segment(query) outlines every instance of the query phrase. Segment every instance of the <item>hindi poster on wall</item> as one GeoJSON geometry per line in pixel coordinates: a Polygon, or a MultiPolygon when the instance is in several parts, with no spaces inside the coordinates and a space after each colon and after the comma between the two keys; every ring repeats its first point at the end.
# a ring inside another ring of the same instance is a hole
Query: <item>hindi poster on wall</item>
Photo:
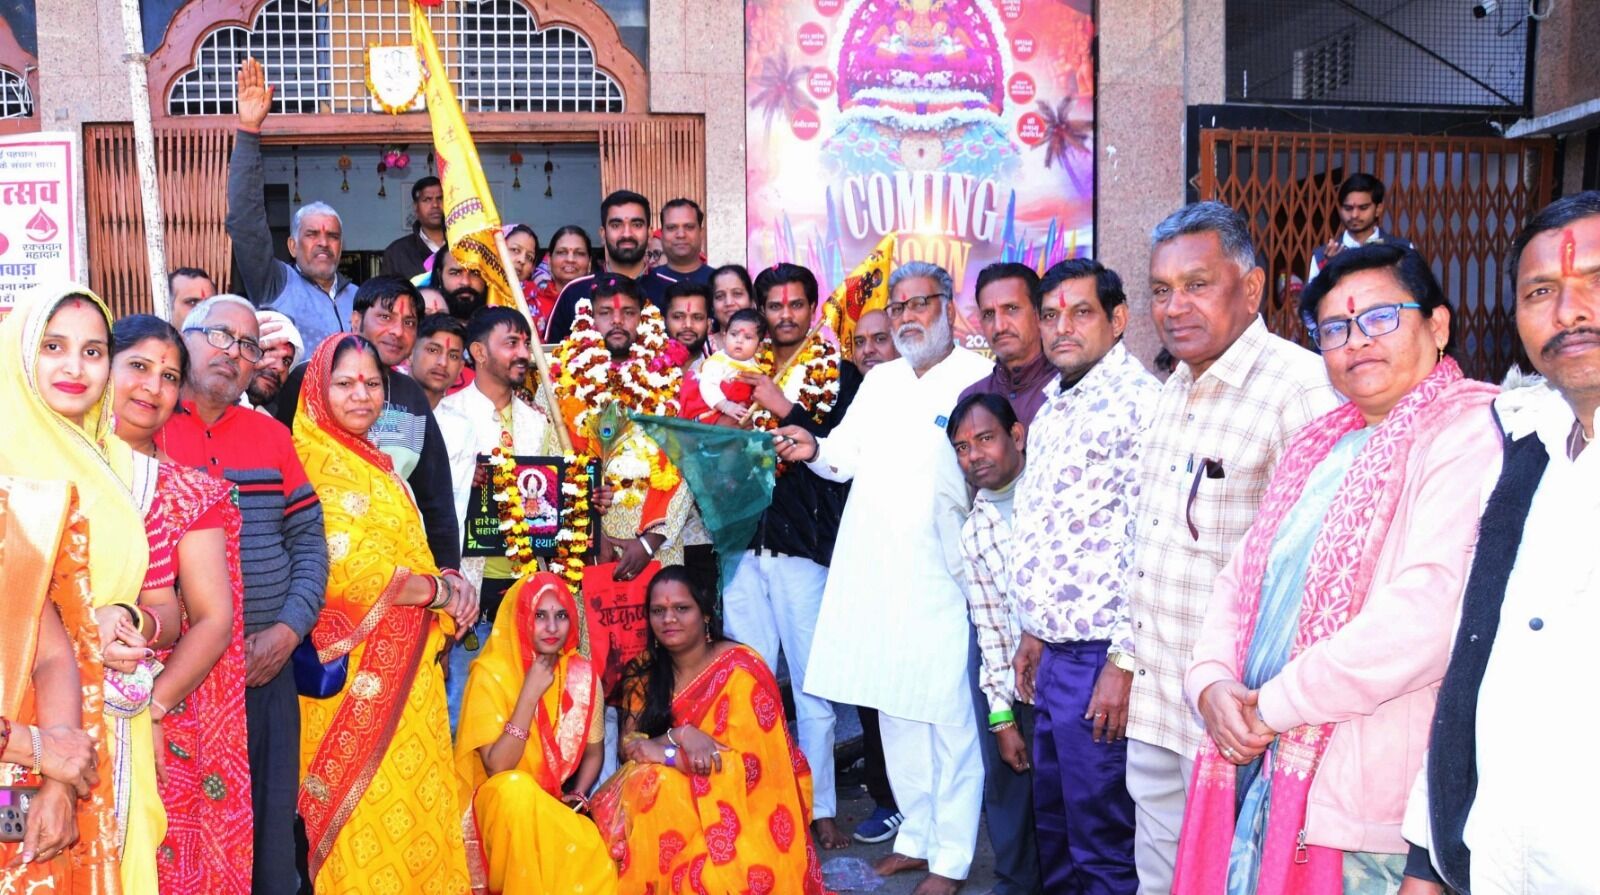
{"type": "Polygon", "coordinates": [[[964,0],[958,3],[893,0],[752,0],[746,4],[747,254],[752,271],[785,260],[815,271],[825,295],[887,234],[899,233],[896,264],[919,259],[939,264],[953,275],[960,313],[952,322],[959,344],[982,347],[972,295],[979,270],[998,261],[1017,261],[1040,271],[1063,258],[1091,255],[1093,244],[1095,33],[1091,0],[964,0]]]}
{"type": "Polygon", "coordinates": [[[75,192],[80,172],[72,134],[57,132],[44,132],[0,137],[0,312],[9,311],[17,300],[41,285],[78,280],[75,203],[75,192]]]}

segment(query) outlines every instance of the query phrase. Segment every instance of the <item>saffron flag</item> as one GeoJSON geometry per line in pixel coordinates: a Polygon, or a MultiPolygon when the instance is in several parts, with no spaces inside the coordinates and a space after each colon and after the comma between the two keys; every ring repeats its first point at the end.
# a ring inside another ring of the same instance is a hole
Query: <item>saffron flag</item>
{"type": "Polygon", "coordinates": [[[439,175],[442,184],[446,237],[453,256],[465,267],[478,271],[486,283],[488,304],[515,307],[527,314],[519,289],[514,292],[497,248],[496,238],[502,224],[486,181],[476,148],[444,66],[423,4],[414,0],[410,7],[412,37],[421,71],[422,90],[430,120],[439,175]]]}
{"type": "Polygon", "coordinates": [[[888,299],[887,283],[892,269],[897,245],[897,234],[892,232],[882,238],[876,246],[850,273],[833,292],[824,304],[823,319],[838,336],[841,353],[848,360],[853,351],[853,332],[856,323],[867,311],[884,309],[888,299]]]}

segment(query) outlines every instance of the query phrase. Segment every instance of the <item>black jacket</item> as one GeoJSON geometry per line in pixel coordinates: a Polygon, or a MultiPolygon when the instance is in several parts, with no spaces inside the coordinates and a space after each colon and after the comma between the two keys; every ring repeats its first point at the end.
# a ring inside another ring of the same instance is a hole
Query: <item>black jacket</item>
{"type": "MultiPolygon", "coordinates": [[[[407,478],[422,519],[431,553],[440,569],[460,567],[462,538],[458,528],[448,451],[426,395],[409,375],[384,369],[386,392],[384,417],[392,417],[393,429],[377,439],[380,449],[387,450],[392,445],[418,455],[416,466],[407,478]]],[[[277,397],[276,418],[292,430],[307,365],[302,363],[289,373],[277,397]]]]}
{"type": "MultiPolygon", "coordinates": [[[[849,494],[849,484],[831,482],[816,475],[803,463],[789,466],[777,479],[772,503],[763,515],[750,549],[766,549],[792,556],[803,557],[824,566],[829,565],[843,510],[849,494]]],[[[852,363],[841,361],[839,398],[833,409],[819,425],[797,404],[781,424],[801,426],[820,438],[826,436],[842,421],[861,384],[862,376],[852,363]]]]}

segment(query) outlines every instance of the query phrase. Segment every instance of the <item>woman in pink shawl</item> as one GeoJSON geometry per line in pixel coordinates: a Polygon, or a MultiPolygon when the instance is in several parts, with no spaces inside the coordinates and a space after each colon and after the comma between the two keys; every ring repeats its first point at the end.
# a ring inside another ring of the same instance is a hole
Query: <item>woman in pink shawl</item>
{"type": "Polygon", "coordinates": [[[1486,468],[1497,458],[1502,443],[1489,408],[1496,389],[1466,379],[1448,354],[1452,318],[1436,279],[1419,255],[1390,245],[1341,252],[1303,292],[1300,309],[1334,385],[1350,402],[1307,425],[1290,440],[1247,537],[1218,578],[1185,685],[1205,721],[1209,739],[1199,751],[1182,833],[1175,892],[1211,895],[1318,895],[1394,893],[1400,888],[1407,849],[1400,832],[1406,799],[1425,752],[1437,685],[1445,671],[1459,596],[1469,567],[1486,468]]]}

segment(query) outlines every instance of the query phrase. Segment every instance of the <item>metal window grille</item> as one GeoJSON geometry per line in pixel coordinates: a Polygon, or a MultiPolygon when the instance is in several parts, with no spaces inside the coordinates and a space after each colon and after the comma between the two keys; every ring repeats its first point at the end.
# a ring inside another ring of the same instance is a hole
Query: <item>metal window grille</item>
{"type": "Polygon", "coordinates": [[[9,68],[0,68],[0,119],[28,118],[34,115],[34,104],[32,94],[25,78],[9,68]]]}
{"type": "MultiPolygon", "coordinates": [[[[366,48],[410,44],[409,0],[270,0],[260,8],[249,31],[236,27],[219,28],[202,42],[193,68],[175,82],[168,99],[171,115],[232,114],[235,110],[234,86],[237,68],[247,54],[263,60],[269,82],[275,86],[274,112],[351,114],[375,109],[366,87],[366,48]]],[[[522,0],[462,0],[428,15],[465,111],[526,112],[623,112],[621,86],[597,67],[593,47],[584,35],[559,25],[540,29],[522,0]]]]}
{"type": "Polygon", "coordinates": [[[618,83],[597,68],[592,45],[584,35],[560,25],[539,29],[529,11],[519,0],[482,0],[459,4],[456,38],[448,64],[455,76],[459,97],[466,111],[623,112],[623,96],[618,83]]]}
{"type": "Polygon", "coordinates": [[[1226,96],[1229,101],[1273,103],[1302,101],[1346,105],[1404,106],[1518,111],[1526,107],[1529,71],[1527,3],[1503,1],[1487,16],[1474,17],[1471,3],[1460,0],[1335,0],[1291,3],[1280,0],[1226,0],[1225,25],[1226,96]]]}
{"type": "Polygon", "coordinates": [[[326,5],[312,0],[269,0],[258,12],[250,30],[230,25],[208,34],[196,53],[195,67],[178,79],[169,93],[168,110],[173,115],[233,114],[236,110],[235,85],[237,69],[247,55],[263,61],[268,82],[274,86],[273,112],[278,113],[316,113],[331,91],[326,5]]]}

